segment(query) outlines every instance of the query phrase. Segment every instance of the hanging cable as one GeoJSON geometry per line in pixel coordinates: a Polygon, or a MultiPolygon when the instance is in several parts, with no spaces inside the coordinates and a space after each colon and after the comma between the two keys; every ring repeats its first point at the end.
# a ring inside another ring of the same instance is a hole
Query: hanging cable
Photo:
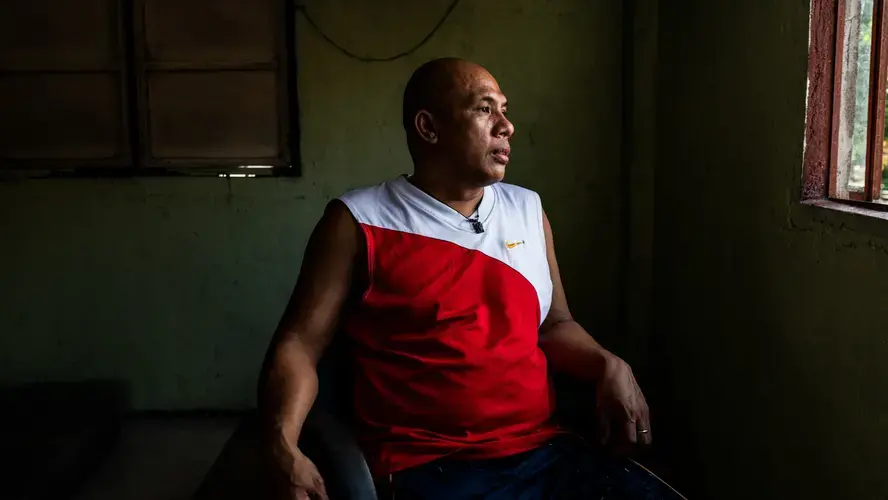
{"type": "Polygon", "coordinates": [[[419,42],[411,48],[405,51],[391,56],[383,57],[375,57],[358,55],[341,46],[326,35],[309,14],[305,5],[300,4],[296,4],[296,10],[300,11],[306,20],[323,39],[339,51],[348,57],[364,62],[389,62],[407,56],[411,54],[423,46],[438,30],[448,18],[455,8],[459,4],[460,0],[453,0],[446,10],[444,14],[430,32],[419,42]]]}

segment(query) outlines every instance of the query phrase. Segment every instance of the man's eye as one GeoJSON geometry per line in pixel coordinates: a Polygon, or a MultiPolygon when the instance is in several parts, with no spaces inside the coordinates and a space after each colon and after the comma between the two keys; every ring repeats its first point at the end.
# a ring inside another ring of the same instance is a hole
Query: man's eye
{"type": "Polygon", "coordinates": [[[478,109],[484,113],[490,113],[490,109],[492,109],[488,106],[484,106],[478,109]]]}
{"type": "Polygon", "coordinates": [[[508,115],[508,110],[503,108],[502,113],[504,116],[508,115]]]}

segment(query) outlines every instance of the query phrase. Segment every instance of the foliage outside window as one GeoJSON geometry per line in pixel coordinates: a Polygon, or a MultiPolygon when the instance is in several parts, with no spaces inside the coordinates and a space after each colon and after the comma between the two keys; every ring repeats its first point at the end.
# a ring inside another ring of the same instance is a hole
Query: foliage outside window
{"type": "Polygon", "coordinates": [[[830,197],[842,200],[888,203],[888,126],[886,122],[886,82],[888,78],[888,23],[886,19],[886,0],[840,0],[835,2],[836,22],[835,93],[832,132],[833,148],[830,167],[832,177],[829,192],[830,197]]]}

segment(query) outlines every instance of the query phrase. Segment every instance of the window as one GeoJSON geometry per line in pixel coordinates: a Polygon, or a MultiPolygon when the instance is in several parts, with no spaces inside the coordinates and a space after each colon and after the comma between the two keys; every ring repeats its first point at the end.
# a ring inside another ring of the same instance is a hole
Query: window
{"type": "Polygon", "coordinates": [[[888,204],[888,125],[886,121],[886,86],[888,76],[888,0],[812,0],[808,106],[803,196],[807,199],[827,198],[844,201],[888,204]]]}
{"type": "Polygon", "coordinates": [[[288,95],[294,66],[290,46],[293,11],[284,0],[88,0],[32,0],[28,2],[9,2],[0,18],[0,110],[0,169],[32,171],[88,171],[160,173],[178,172],[215,174],[251,166],[248,176],[262,170],[294,173],[291,158],[296,156],[295,96],[288,95]]]}

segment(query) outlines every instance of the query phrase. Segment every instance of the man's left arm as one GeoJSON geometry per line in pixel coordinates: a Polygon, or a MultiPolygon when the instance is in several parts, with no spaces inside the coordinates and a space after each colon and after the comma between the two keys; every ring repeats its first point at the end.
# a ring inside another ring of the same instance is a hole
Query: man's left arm
{"type": "Polygon", "coordinates": [[[645,399],[628,364],[620,358],[602,347],[588,332],[574,320],[568,307],[555,254],[552,230],[548,219],[544,212],[543,218],[548,264],[550,269],[553,292],[550,310],[540,329],[540,346],[546,355],[551,369],[595,384],[598,416],[601,421],[603,434],[602,439],[608,441],[615,437],[618,444],[649,444],[651,440],[649,410],[645,399]]]}

